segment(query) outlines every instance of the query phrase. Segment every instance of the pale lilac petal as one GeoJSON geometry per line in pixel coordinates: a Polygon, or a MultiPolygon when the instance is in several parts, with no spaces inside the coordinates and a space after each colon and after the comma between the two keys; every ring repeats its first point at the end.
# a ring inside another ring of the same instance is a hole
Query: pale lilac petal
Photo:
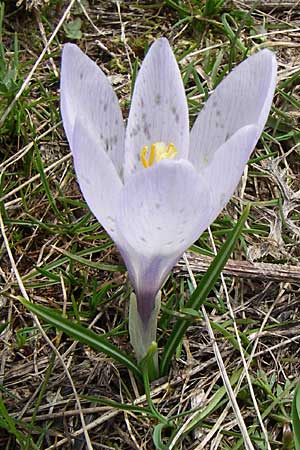
{"type": "Polygon", "coordinates": [[[244,170],[246,164],[255,146],[260,134],[260,129],[254,125],[249,125],[240,129],[224,144],[214,153],[212,161],[199,172],[206,181],[209,186],[211,194],[212,208],[210,212],[211,215],[209,220],[212,222],[218,215],[223,208],[227,203],[233,194],[239,182],[244,170]]]}
{"type": "Polygon", "coordinates": [[[240,64],[223,80],[210,97],[201,111],[191,131],[189,159],[198,170],[212,159],[214,152],[240,128],[255,123],[259,129],[259,134],[262,132],[270,110],[275,89],[277,64],[274,54],[268,50],[263,50],[248,58],[240,64]]]}
{"type": "Polygon", "coordinates": [[[154,256],[159,255],[164,256],[179,253],[192,243],[208,225],[206,217],[210,206],[210,197],[207,186],[188,161],[184,160],[164,160],[152,167],[139,172],[131,177],[125,185],[120,197],[119,209],[117,223],[125,238],[136,251],[145,256],[154,256]]]}
{"type": "Polygon", "coordinates": [[[74,147],[73,142],[74,127],[77,116],[80,116],[85,129],[94,139],[100,143],[102,149],[106,152],[113,162],[119,174],[122,173],[124,154],[124,126],[121,112],[117,98],[107,78],[98,66],[88,57],[74,44],[66,44],[63,49],[61,73],[61,112],[65,131],[72,151],[74,147]]]}
{"type": "Polygon", "coordinates": [[[125,262],[138,299],[138,305],[141,316],[146,320],[151,312],[155,296],[172,267],[184,252],[208,226],[211,206],[210,194],[200,175],[198,175],[190,163],[185,160],[172,161],[165,160],[130,177],[121,193],[117,218],[117,229],[122,238],[122,244],[127,243],[120,250],[125,262]]]}
{"type": "Polygon", "coordinates": [[[82,193],[89,207],[92,212],[114,241],[118,243],[118,236],[115,222],[119,196],[122,189],[123,185],[114,165],[109,157],[102,147],[100,143],[95,141],[87,132],[85,126],[77,119],[74,126],[74,132],[72,140],[73,144],[73,154],[74,164],[78,182],[82,193]]]}
{"type": "Polygon", "coordinates": [[[134,288],[136,295],[139,314],[144,323],[147,324],[155,303],[155,298],[166,279],[169,273],[181,257],[184,250],[182,250],[179,254],[167,256],[158,256],[150,258],[144,257],[141,254],[133,265],[132,253],[126,257],[127,254],[121,253],[127,267],[130,280],[134,288]],[[129,260],[131,264],[127,264],[129,260]]]}
{"type": "Polygon", "coordinates": [[[135,84],[126,133],[125,146],[125,172],[126,176],[142,168],[140,157],[143,146],[150,147],[152,143],[158,142],[173,143],[178,151],[177,158],[187,158],[189,143],[189,132],[188,109],[184,88],[177,62],[166,38],[159,38],[150,48],[143,62],[135,84]]]}

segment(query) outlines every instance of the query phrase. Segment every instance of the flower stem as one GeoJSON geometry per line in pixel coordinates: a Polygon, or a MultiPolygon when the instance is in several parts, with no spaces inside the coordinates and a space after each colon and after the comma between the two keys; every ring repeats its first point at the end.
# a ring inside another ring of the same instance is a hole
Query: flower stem
{"type": "Polygon", "coordinates": [[[139,313],[138,308],[136,295],[133,292],[130,297],[129,320],[129,327],[130,341],[132,345],[138,362],[141,362],[151,354],[151,364],[149,365],[149,373],[151,380],[157,378],[159,374],[158,363],[157,344],[155,352],[153,345],[156,341],[157,321],[158,314],[160,310],[160,303],[161,293],[159,292],[156,296],[154,306],[150,316],[146,323],[143,321],[139,313]]]}
{"type": "Polygon", "coordinates": [[[151,377],[153,379],[157,377],[157,372],[155,368],[153,363],[154,359],[157,354],[157,343],[153,342],[150,346],[147,354],[140,363],[140,365],[143,377],[144,387],[148,405],[153,415],[157,418],[159,422],[165,425],[170,425],[169,421],[163,416],[159,412],[156,408],[151,398],[150,381],[151,377]]]}

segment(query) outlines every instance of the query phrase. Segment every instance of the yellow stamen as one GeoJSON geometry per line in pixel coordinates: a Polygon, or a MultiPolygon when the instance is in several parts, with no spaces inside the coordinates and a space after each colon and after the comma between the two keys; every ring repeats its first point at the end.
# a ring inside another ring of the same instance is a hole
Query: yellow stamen
{"type": "Polygon", "coordinates": [[[149,166],[153,165],[153,164],[155,160],[156,153],[155,144],[152,144],[151,147],[149,159],[149,166]]]}
{"type": "Polygon", "coordinates": [[[147,146],[144,146],[141,152],[141,161],[144,167],[147,168],[149,167],[148,161],[146,160],[146,156],[148,148],[147,146]]]}
{"type": "Polygon", "coordinates": [[[140,157],[143,167],[148,168],[152,166],[156,162],[158,162],[164,159],[172,159],[177,155],[177,150],[174,144],[172,143],[167,144],[163,142],[158,142],[151,144],[150,154],[147,160],[148,146],[143,146],[140,157]]]}

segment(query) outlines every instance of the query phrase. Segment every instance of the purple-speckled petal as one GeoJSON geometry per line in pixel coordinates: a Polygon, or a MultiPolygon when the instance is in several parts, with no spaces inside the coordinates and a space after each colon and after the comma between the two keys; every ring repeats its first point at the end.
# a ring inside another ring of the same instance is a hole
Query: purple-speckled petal
{"type": "Polygon", "coordinates": [[[88,57],[74,44],[66,44],[63,49],[61,75],[61,112],[65,131],[72,151],[74,147],[73,136],[75,121],[79,115],[84,129],[96,142],[100,143],[102,150],[106,152],[114,164],[118,173],[122,176],[124,155],[124,126],[121,112],[117,98],[107,78],[98,66],[88,57]]]}
{"type": "Polygon", "coordinates": [[[238,184],[248,160],[255,146],[260,134],[260,129],[254,125],[250,125],[240,129],[224,144],[214,153],[212,161],[200,171],[201,174],[209,186],[211,195],[212,207],[210,214],[210,223],[214,220],[232,196],[238,184]]]}
{"type": "Polygon", "coordinates": [[[150,168],[136,174],[129,178],[122,191],[120,196],[117,219],[117,229],[122,237],[122,243],[127,242],[126,246],[120,250],[127,266],[130,277],[135,289],[138,301],[138,307],[142,318],[146,320],[153,306],[154,298],[172,267],[182,254],[198,237],[208,227],[211,207],[210,194],[205,183],[187,160],[164,160],[150,168]]]}
{"type": "Polygon", "coordinates": [[[177,149],[177,158],[187,158],[189,143],[189,129],[188,110],[184,87],[176,60],[168,42],[165,38],[159,38],[150,48],[143,62],[136,81],[132,100],[126,133],[125,146],[125,177],[142,168],[140,157],[143,146],[150,147],[152,143],[158,142],[173,143],[177,149]]]}
{"type": "Polygon", "coordinates": [[[246,125],[255,124],[259,129],[258,136],[262,132],[270,110],[275,89],[277,64],[274,54],[268,50],[263,50],[250,57],[240,64],[223,80],[210,97],[201,111],[191,131],[189,159],[198,170],[207,165],[213,157],[215,151],[238,130],[246,125]]]}
{"type": "Polygon", "coordinates": [[[166,256],[180,252],[189,246],[208,225],[206,217],[210,206],[210,196],[206,185],[202,178],[197,173],[189,162],[185,160],[171,160],[167,159],[130,177],[121,193],[118,212],[117,224],[126,239],[138,253],[152,257],[157,255],[166,256]]]}
{"type": "Polygon", "coordinates": [[[123,185],[114,165],[102,147],[101,143],[90,137],[85,127],[77,117],[74,127],[73,142],[73,156],[75,169],[79,185],[82,193],[90,209],[115,242],[118,244],[119,240],[116,228],[115,220],[119,196],[122,189],[123,185]]]}

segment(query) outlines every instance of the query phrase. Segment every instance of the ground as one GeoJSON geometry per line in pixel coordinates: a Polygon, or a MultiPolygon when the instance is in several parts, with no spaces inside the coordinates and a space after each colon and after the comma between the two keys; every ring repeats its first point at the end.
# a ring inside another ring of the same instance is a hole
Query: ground
{"type": "Polygon", "coordinates": [[[294,449],[291,406],[300,371],[299,341],[300,337],[299,316],[300,251],[299,236],[300,159],[299,150],[300,11],[298,2],[266,1],[262,2],[181,0],[143,1],[28,1],[6,1],[1,7],[0,26],[0,186],[2,243],[0,249],[1,352],[0,449],[193,449],[294,449]],[[24,303],[24,298],[39,306],[47,306],[108,339],[127,355],[132,354],[127,331],[128,301],[131,289],[121,257],[110,239],[89,211],[78,187],[59,111],[59,76],[62,44],[73,41],[97,63],[108,76],[117,93],[125,119],[128,114],[132,85],[137,70],[150,44],[159,36],[168,37],[180,65],[189,105],[191,123],[211,92],[232,67],[259,49],[268,48],[275,52],[278,60],[278,83],[269,119],[235,194],[213,225],[189,250],[187,260],[199,284],[214,255],[213,245],[218,251],[237,222],[247,202],[252,202],[250,213],[228,262],[199,312],[183,309],[193,289],[184,259],[175,267],[162,292],[163,305],[159,323],[159,348],[161,353],[179,315],[189,318],[190,324],[167,373],[151,383],[152,404],[146,398],[143,383],[121,363],[62,332],[60,328],[33,314],[24,303]],[[224,371],[235,394],[236,408],[232,407],[223,382],[224,371]],[[216,343],[224,364],[222,378],[216,357],[216,343]],[[208,319],[215,336],[212,340],[208,319]]]}

